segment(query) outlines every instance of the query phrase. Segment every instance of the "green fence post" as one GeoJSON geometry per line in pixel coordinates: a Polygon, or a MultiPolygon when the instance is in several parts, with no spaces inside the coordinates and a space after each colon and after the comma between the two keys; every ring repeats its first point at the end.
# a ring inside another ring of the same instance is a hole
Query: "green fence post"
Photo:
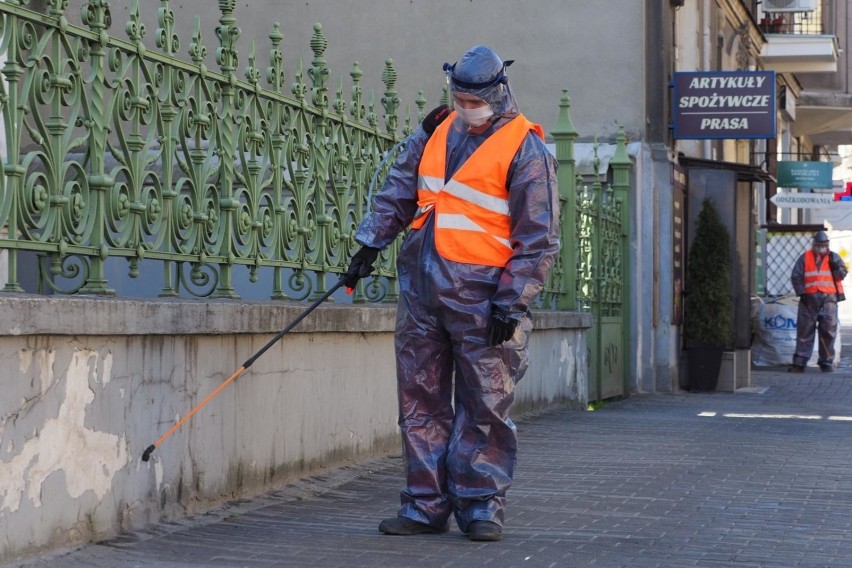
{"type": "Polygon", "coordinates": [[[9,292],[23,292],[17,273],[18,252],[15,247],[18,236],[18,219],[23,180],[27,169],[20,164],[21,130],[20,124],[23,120],[21,108],[22,102],[18,97],[19,85],[24,77],[26,69],[19,64],[19,23],[16,15],[8,14],[5,21],[4,38],[8,43],[7,59],[1,73],[8,85],[8,90],[5,95],[2,107],[6,142],[6,153],[3,171],[5,178],[5,198],[0,200],[0,229],[4,228],[3,222],[5,213],[5,228],[7,232],[6,238],[9,242],[6,246],[8,276],[3,290],[9,292]]]}
{"type": "Polygon", "coordinates": [[[221,113],[218,130],[219,137],[218,146],[220,153],[219,176],[218,180],[221,197],[219,203],[223,220],[223,228],[218,253],[223,259],[220,263],[220,270],[218,286],[210,296],[216,298],[237,298],[238,296],[233,286],[233,269],[235,262],[235,255],[232,249],[234,236],[237,232],[239,210],[238,203],[234,196],[235,161],[239,135],[236,123],[236,110],[238,53],[236,49],[236,43],[241,31],[236,25],[236,19],[234,15],[237,0],[218,0],[221,15],[216,31],[220,45],[216,52],[216,59],[226,80],[221,86],[221,113]]]}
{"type": "MultiPolygon", "coordinates": [[[[171,236],[175,228],[175,220],[172,213],[175,201],[179,196],[174,187],[174,156],[177,139],[174,125],[179,122],[179,108],[173,104],[174,77],[173,70],[169,66],[164,66],[162,79],[164,96],[160,103],[159,113],[162,118],[162,159],[163,175],[162,206],[165,238],[162,252],[170,253],[173,247],[171,236]]],[[[175,13],[170,9],[168,0],[161,0],[161,6],[158,11],[158,27],[155,34],[156,44],[167,58],[175,57],[179,39],[174,31],[175,23],[175,13]]],[[[164,262],[163,277],[163,287],[159,296],[170,297],[178,295],[177,284],[173,278],[173,262],[167,258],[164,262]]]]}
{"type": "Polygon", "coordinates": [[[590,375],[588,385],[588,397],[590,402],[603,400],[604,386],[606,379],[604,375],[603,352],[605,348],[605,341],[604,330],[605,325],[604,316],[609,314],[604,305],[606,300],[604,292],[604,268],[602,264],[605,226],[608,220],[606,213],[606,198],[600,176],[600,160],[598,152],[599,145],[595,134],[593,149],[593,181],[591,187],[592,202],[590,211],[592,222],[590,228],[589,240],[591,244],[590,259],[590,293],[591,301],[589,307],[594,320],[592,331],[594,338],[589,344],[593,346],[592,355],[589,362],[590,368],[590,375]]]}
{"type": "Polygon", "coordinates": [[[105,263],[110,254],[106,241],[107,197],[115,182],[106,172],[106,158],[109,123],[114,104],[113,93],[108,90],[105,67],[107,54],[106,48],[109,38],[106,31],[111,21],[109,6],[107,0],[91,0],[82,11],[83,21],[99,39],[89,42],[92,71],[91,82],[88,86],[91,103],[89,110],[90,162],[89,187],[93,190],[91,198],[95,203],[87,205],[94,210],[95,221],[89,244],[99,252],[90,257],[91,263],[88,276],[84,285],[80,290],[81,293],[108,295],[114,293],[107,283],[105,272],[105,263]]]}
{"type": "Polygon", "coordinates": [[[632,166],[632,162],[627,152],[626,143],[626,135],[622,125],[617,135],[617,143],[615,155],[610,162],[613,172],[613,181],[611,186],[614,192],[615,201],[620,205],[621,242],[622,274],[622,313],[624,334],[622,347],[624,371],[624,394],[630,393],[630,372],[629,359],[630,349],[632,296],[630,292],[630,281],[632,274],[630,267],[630,241],[629,237],[630,225],[630,209],[629,205],[630,173],[632,166]]]}
{"type": "Polygon", "coordinates": [[[310,41],[313,57],[308,73],[311,78],[312,105],[322,113],[313,122],[312,139],[318,142],[311,150],[313,154],[313,183],[311,188],[305,188],[311,196],[315,206],[314,231],[311,236],[315,237],[315,246],[319,253],[315,261],[320,268],[311,299],[316,299],[326,292],[326,277],[331,267],[326,258],[328,231],[333,219],[329,212],[333,205],[331,201],[334,197],[328,195],[328,179],[331,166],[329,147],[322,147],[327,144],[329,124],[328,119],[328,107],[329,103],[327,82],[329,71],[324,55],[328,45],[328,41],[319,23],[315,23],[313,27],[314,32],[310,41]]]}
{"type": "MultiPolygon", "coordinates": [[[[272,168],[272,185],[275,195],[275,220],[276,234],[274,242],[274,258],[280,260],[287,259],[285,242],[287,237],[284,228],[286,223],[287,211],[286,201],[283,194],[286,187],[283,168],[286,137],[283,131],[284,115],[284,105],[277,103],[272,106],[272,114],[270,126],[271,133],[270,138],[271,150],[270,161],[272,168]]],[[[282,94],[285,83],[285,75],[283,57],[280,46],[284,36],[280,28],[280,24],[276,22],[269,36],[271,47],[269,54],[269,65],[267,69],[267,81],[275,94],[282,94]]],[[[286,300],[287,296],[284,290],[284,267],[277,265],[273,267],[273,289],[270,299],[277,300],[286,300]]]]}
{"type": "Polygon", "coordinates": [[[569,114],[570,101],[567,89],[562,91],[558,121],[551,132],[556,146],[556,158],[559,165],[557,179],[559,187],[561,208],[560,229],[561,250],[558,263],[563,268],[559,285],[561,292],[557,297],[556,308],[562,310],[577,310],[576,264],[577,260],[575,231],[577,222],[575,172],[574,143],[578,135],[571,121],[569,114]]]}
{"type": "MultiPolygon", "coordinates": [[[[385,86],[385,90],[381,101],[384,108],[384,120],[388,135],[393,136],[393,140],[389,141],[389,146],[386,150],[390,149],[396,139],[396,133],[398,122],[398,109],[401,102],[396,89],[397,73],[393,65],[393,60],[389,57],[385,62],[385,68],[382,74],[382,80],[385,86]]],[[[399,288],[397,279],[388,275],[388,289],[384,301],[389,303],[398,301],[399,296],[399,288]]],[[[393,246],[389,247],[382,253],[387,259],[387,265],[395,268],[399,247],[398,241],[393,246]]]]}

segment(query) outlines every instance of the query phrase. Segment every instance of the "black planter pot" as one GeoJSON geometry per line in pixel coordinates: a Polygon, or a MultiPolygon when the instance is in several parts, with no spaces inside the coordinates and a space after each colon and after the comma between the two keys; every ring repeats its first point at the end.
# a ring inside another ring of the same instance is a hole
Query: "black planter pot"
{"type": "Polygon", "coordinates": [[[724,347],[704,346],[694,346],[687,349],[688,367],[688,388],[692,391],[713,391],[716,389],[724,351],[724,347]]]}

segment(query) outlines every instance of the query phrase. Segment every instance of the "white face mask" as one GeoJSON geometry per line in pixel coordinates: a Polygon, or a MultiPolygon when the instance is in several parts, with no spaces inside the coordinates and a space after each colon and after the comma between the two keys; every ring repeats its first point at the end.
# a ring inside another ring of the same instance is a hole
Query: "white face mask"
{"type": "Polygon", "coordinates": [[[815,245],[814,249],[817,253],[822,255],[827,254],[829,249],[828,245],[815,245]]]}
{"type": "Polygon", "coordinates": [[[489,104],[472,109],[466,109],[456,106],[455,110],[463,122],[470,127],[474,128],[482,125],[492,117],[494,114],[489,104]]]}

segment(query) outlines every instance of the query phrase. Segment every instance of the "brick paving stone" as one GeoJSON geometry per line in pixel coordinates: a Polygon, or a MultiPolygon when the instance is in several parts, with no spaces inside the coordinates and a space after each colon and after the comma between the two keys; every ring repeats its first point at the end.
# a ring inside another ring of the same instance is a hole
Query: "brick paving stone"
{"type": "Polygon", "coordinates": [[[381,536],[376,527],[380,519],[395,514],[404,469],[398,456],[374,459],[294,483],[267,495],[236,501],[199,517],[159,525],[78,549],[52,553],[11,566],[66,568],[296,567],[300,568],[405,567],[545,567],[588,566],[643,568],[730,567],[743,568],[852,566],[852,420],[852,366],[844,366],[830,376],[812,371],[792,377],[781,369],[756,369],[751,377],[755,392],[638,395],[589,413],[557,408],[518,420],[520,450],[515,483],[509,494],[504,540],[496,543],[470,543],[454,526],[448,534],[401,537],[381,536]]]}

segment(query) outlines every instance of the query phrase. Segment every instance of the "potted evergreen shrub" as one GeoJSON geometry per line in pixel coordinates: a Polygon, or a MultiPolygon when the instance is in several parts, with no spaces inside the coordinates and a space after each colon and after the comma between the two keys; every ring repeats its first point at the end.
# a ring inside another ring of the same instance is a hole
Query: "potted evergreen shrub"
{"type": "Polygon", "coordinates": [[[699,212],[695,237],[688,251],[687,268],[685,282],[684,317],[684,334],[688,365],[688,386],[690,390],[705,391],[715,390],[724,351],[732,345],[733,333],[733,302],[731,294],[731,251],[730,236],[710,198],[705,198],[699,212]]]}

